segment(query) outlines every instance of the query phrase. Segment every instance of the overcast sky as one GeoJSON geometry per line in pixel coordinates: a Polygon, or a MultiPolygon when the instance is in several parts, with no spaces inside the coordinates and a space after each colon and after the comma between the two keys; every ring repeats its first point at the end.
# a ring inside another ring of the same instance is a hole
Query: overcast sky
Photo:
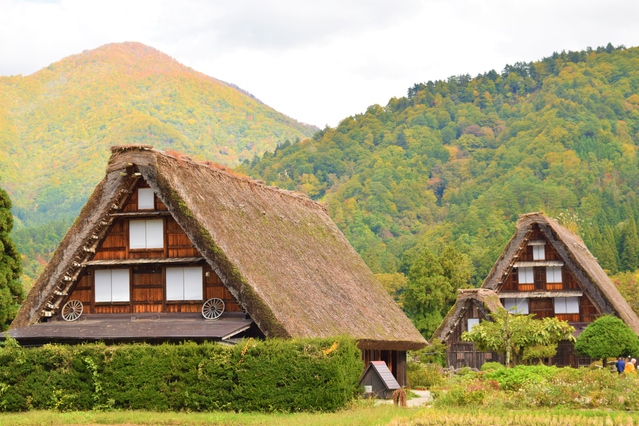
{"type": "Polygon", "coordinates": [[[413,84],[467,73],[474,75],[494,69],[500,72],[505,65],[520,61],[534,61],[560,50],[580,50],[605,44],[639,46],[639,0],[422,0],[276,0],[272,1],[214,0],[28,0],[0,0],[0,75],[30,74],[64,57],[113,42],[137,41],[159,49],[186,65],[213,77],[238,85],[275,109],[300,121],[319,126],[335,126],[345,117],[363,112],[372,104],[386,105],[391,97],[403,96],[413,84]]]}

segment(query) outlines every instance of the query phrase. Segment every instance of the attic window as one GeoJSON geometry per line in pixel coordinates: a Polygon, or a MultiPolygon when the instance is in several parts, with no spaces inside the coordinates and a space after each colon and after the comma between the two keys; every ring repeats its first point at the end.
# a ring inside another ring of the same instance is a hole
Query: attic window
{"type": "Polygon", "coordinates": [[[164,247],[163,234],[163,219],[150,219],[148,220],[133,220],[129,221],[129,233],[130,249],[141,249],[162,248],[164,247]]]}
{"type": "Polygon", "coordinates": [[[479,324],[480,320],[479,318],[469,318],[467,321],[467,331],[470,332],[475,325],[479,324]]]}
{"type": "Polygon", "coordinates": [[[555,314],[579,314],[579,297],[555,297],[554,302],[555,314]]]}
{"type": "Polygon", "coordinates": [[[138,188],[138,210],[152,210],[155,208],[154,203],[154,191],[150,188],[138,188]]]}
{"type": "Polygon", "coordinates": [[[202,267],[181,267],[177,268],[166,268],[166,295],[167,301],[186,300],[203,300],[203,271],[202,267]]]}
{"type": "Polygon", "coordinates": [[[128,302],[130,299],[129,284],[129,269],[107,269],[105,270],[95,270],[95,302],[128,302]]]}
{"type": "Polygon", "coordinates": [[[545,260],[545,246],[543,245],[534,245],[532,246],[533,250],[533,260],[545,260]]]}

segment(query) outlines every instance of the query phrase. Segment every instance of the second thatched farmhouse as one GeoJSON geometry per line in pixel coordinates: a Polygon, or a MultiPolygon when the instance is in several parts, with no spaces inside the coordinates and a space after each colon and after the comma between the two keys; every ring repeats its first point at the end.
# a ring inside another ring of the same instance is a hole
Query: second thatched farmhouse
{"type": "MultiPolygon", "coordinates": [[[[478,368],[486,361],[502,361],[498,354],[477,351],[474,343],[461,341],[461,334],[483,320],[489,320],[489,314],[503,307],[519,314],[535,314],[537,318],[554,317],[567,322],[575,327],[575,338],[581,333],[587,325],[601,315],[613,314],[622,319],[635,333],[639,333],[639,319],[608,277],[580,238],[551,218],[537,212],[520,215],[516,231],[488,275],[481,289],[459,290],[457,301],[433,336],[447,344],[447,364],[456,368],[467,366],[478,368]]],[[[576,353],[572,343],[565,341],[559,344],[557,355],[549,362],[559,366],[573,366],[588,365],[591,360],[576,353]]]]}
{"type": "Polygon", "coordinates": [[[100,182],[37,281],[11,326],[10,335],[26,346],[54,342],[75,343],[87,341],[134,342],[229,340],[246,336],[293,338],[347,335],[357,339],[364,362],[384,360],[400,384],[405,384],[406,351],[423,347],[427,343],[373,275],[329,217],[325,207],[305,197],[226,172],[214,166],[154,150],[149,146],[113,146],[105,178],[100,182]]]}

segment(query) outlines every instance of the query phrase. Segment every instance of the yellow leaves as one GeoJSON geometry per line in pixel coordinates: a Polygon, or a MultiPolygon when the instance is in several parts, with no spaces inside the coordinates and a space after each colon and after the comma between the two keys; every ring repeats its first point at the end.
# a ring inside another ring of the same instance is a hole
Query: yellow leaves
{"type": "Polygon", "coordinates": [[[550,168],[558,166],[561,166],[566,169],[578,168],[581,164],[581,160],[579,158],[573,150],[568,150],[561,152],[551,152],[545,155],[544,159],[548,164],[550,168]]]}
{"type": "Polygon", "coordinates": [[[387,292],[393,297],[400,307],[402,307],[402,303],[400,295],[402,294],[406,287],[408,279],[404,274],[400,273],[382,273],[380,274],[375,274],[375,278],[379,281],[387,292]]]}
{"type": "Polygon", "coordinates": [[[636,94],[633,94],[626,99],[626,101],[636,107],[639,107],[639,95],[635,93],[636,94]]]}
{"type": "Polygon", "coordinates": [[[458,157],[459,150],[460,149],[456,146],[445,145],[444,148],[448,150],[451,159],[454,159],[458,157]]]}
{"type": "Polygon", "coordinates": [[[322,351],[324,354],[326,356],[333,352],[339,348],[339,343],[340,342],[336,341],[329,347],[330,348],[324,349],[322,351]]]}
{"type": "Polygon", "coordinates": [[[254,340],[251,336],[246,342],[241,352],[241,358],[238,363],[238,365],[242,363],[244,361],[244,357],[248,350],[252,342],[255,347],[254,340]]]}
{"type": "Polygon", "coordinates": [[[301,177],[301,184],[297,186],[298,190],[306,194],[310,197],[313,197],[319,195],[322,185],[314,174],[310,174],[304,173],[301,177]]]}

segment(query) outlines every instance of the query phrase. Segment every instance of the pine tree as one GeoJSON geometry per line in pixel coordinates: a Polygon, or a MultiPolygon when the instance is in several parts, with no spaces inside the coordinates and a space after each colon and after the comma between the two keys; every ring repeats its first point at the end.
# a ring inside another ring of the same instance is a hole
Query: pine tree
{"type": "Polygon", "coordinates": [[[637,234],[636,224],[633,216],[629,216],[628,220],[622,231],[619,244],[620,252],[620,262],[621,260],[620,269],[623,271],[632,271],[639,268],[639,237],[637,234]]]}
{"type": "Polygon", "coordinates": [[[611,274],[616,274],[618,271],[618,264],[617,260],[618,254],[616,250],[617,245],[616,244],[613,229],[609,226],[605,226],[603,234],[601,237],[601,241],[599,249],[597,251],[597,258],[602,268],[609,272],[611,274]]]}
{"type": "Polygon", "coordinates": [[[8,194],[4,190],[0,188],[0,330],[5,331],[15,316],[20,305],[24,299],[24,291],[21,284],[20,277],[22,272],[21,263],[21,257],[15,245],[9,235],[13,226],[13,217],[11,211],[12,206],[8,194]]]}
{"type": "Polygon", "coordinates": [[[425,336],[429,337],[434,332],[441,322],[455,291],[452,287],[450,281],[444,274],[444,270],[436,255],[426,248],[412,265],[409,272],[406,290],[403,295],[403,306],[417,328],[425,336]]]}

